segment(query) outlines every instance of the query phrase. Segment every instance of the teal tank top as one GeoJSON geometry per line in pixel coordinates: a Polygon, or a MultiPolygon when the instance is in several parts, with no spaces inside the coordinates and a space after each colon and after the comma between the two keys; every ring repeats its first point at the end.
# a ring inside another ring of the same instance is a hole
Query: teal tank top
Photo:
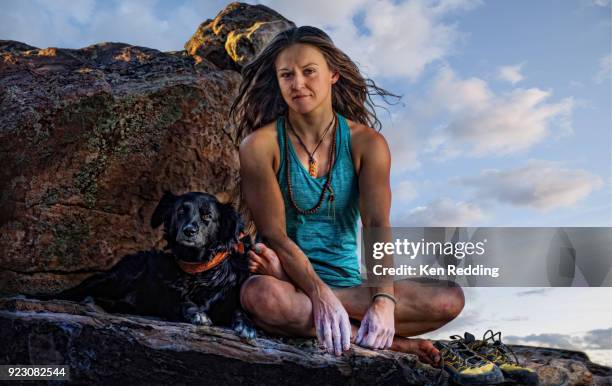
{"type": "MultiPolygon", "coordinates": [[[[291,204],[288,196],[285,159],[285,146],[284,117],[279,117],[276,124],[278,141],[280,149],[280,166],[277,174],[277,178],[283,195],[285,207],[286,231],[288,235],[302,250],[309,259],[315,271],[326,284],[334,288],[355,286],[361,284],[357,246],[358,223],[360,219],[358,177],[355,172],[351,154],[351,145],[350,130],[345,118],[338,113],[339,127],[336,131],[336,148],[335,161],[332,171],[332,187],[334,194],[334,200],[329,202],[329,190],[319,210],[315,214],[300,215],[291,204]]],[[[312,208],[318,201],[327,176],[316,178],[312,177],[301,163],[290,140],[288,146],[292,188],[295,201],[302,210],[312,208]]]]}

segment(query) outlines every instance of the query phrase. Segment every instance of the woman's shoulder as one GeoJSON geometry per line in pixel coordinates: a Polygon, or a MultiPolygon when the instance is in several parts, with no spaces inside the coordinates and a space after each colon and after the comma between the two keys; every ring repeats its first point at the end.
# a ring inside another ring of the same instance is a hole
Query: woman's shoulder
{"type": "Polygon", "coordinates": [[[263,148],[270,147],[274,144],[277,136],[276,127],[276,122],[272,121],[254,130],[243,139],[241,143],[241,147],[255,148],[257,150],[263,150],[263,148]]]}
{"type": "Polygon", "coordinates": [[[254,130],[243,139],[240,145],[240,152],[244,155],[251,154],[260,160],[265,159],[272,159],[275,166],[278,163],[279,153],[277,142],[276,122],[272,121],[254,130]]]}
{"type": "Polygon", "coordinates": [[[348,125],[350,130],[352,148],[355,150],[364,149],[373,145],[380,144],[386,144],[386,140],[382,134],[374,129],[366,125],[352,120],[346,119],[348,125]]]}
{"type": "Polygon", "coordinates": [[[353,161],[357,174],[359,174],[361,169],[364,154],[375,154],[381,152],[388,153],[389,149],[388,145],[383,135],[374,129],[364,124],[347,119],[346,120],[350,130],[351,142],[351,149],[353,161]]]}

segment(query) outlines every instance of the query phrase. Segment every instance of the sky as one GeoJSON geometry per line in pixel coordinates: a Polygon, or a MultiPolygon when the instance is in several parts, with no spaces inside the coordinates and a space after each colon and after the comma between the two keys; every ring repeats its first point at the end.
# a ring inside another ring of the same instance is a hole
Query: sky
{"type": "MultiPolygon", "coordinates": [[[[390,91],[403,96],[400,103],[378,112],[392,155],[392,204],[391,221],[394,226],[612,226],[612,9],[611,0],[526,1],[426,0],[390,1],[352,0],[295,2],[261,1],[299,25],[312,25],[325,29],[339,47],[357,62],[363,74],[390,91]]],[[[38,1],[0,0],[0,39],[17,40],[38,47],[78,48],[105,41],[125,42],[166,51],[180,50],[201,22],[214,17],[228,2],[220,1],[122,1],[70,0],[38,1]]],[[[466,308],[457,320],[426,337],[438,338],[468,330],[480,335],[490,328],[501,329],[509,341],[583,349],[599,361],[612,364],[612,292],[610,288],[466,288],[466,308]]]]}

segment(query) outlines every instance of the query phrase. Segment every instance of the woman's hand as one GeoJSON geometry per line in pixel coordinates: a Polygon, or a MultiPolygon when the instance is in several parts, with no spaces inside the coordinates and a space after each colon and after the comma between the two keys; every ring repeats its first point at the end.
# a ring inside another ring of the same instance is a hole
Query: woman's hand
{"type": "Polygon", "coordinates": [[[313,309],[314,323],[317,337],[319,344],[331,354],[341,355],[343,351],[347,351],[350,347],[351,327],[348,315],[341,302],[327,285],[320,286],[319,296],[312,296],[311,299],[313,309]]]}
{"type": "Polygon", "coordinates": [[[357,334],[355,343],[361,346],[374,349],[387,349],[391,347],[395,333],[394,318],[394,312],[395,306],[394,302],[387,298],[383,297],[376,297],[364,316],[357,334]]]}

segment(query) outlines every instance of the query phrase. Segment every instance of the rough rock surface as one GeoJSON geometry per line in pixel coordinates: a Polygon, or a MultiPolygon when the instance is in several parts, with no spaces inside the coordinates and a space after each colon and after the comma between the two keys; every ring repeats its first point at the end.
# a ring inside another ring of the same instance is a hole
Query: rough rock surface
{"type": "Polygon", "coordinates": [[[201,24],[195,33],[185,45],[186,52],[198,60],[206,59],[222,69],[238,69],[255,57],[265,45],[269,41],[279,32],[295,26],[293,22],[289,21],[273,10],[263,5],[250,5],[238,3],[232,3],[219,13],[214,20],[207,20],[201,24]]]}
{"type": "Polygon", "coordinates": [[[537,371],[541,385],[612,385],[612,369],[608,367],[591,362],[586,354],[576,351],[548,348],[514,345],[511,346],[521,362],[526,364],[531,368],[537,371]]]}
{"type": "MultiPolygon", "coordinates": [[[[202,383],[205,379],[207,384],[280,384],[361,385],[423,385],[446,384],[447,374],[417,361],[416,356],[388,351],[371,351],[354,345],[349,352],[338,358],[321,351],[312,339],[283,339],[261,336],[252,341],[242,341],[230,330],[218,327],[200,327],[185,323],[174,323],[138,316],[106,313],[93,304],[58,301],[43,301],[13,297],[0,299],[0,364],[65,364],[70,366],[71,380],[80,383],[110,383],[116,381],[123,383],[183,384],[202,383]]],[[[542,386],[599,385],[612,385],[612,369],[592,363],[585,354],[572,351],[522,346],[513,346],[520,360],[536,370],[542,386]]]]}
{"type": "Polygon", "coordinates": [[[149,218],[164,189],[179,194],[188,191],[207,191],[235,203],[239,201],[237,139],[233,126],[228,123],[228,111],[241,79],[240,73],[234,70],[260,50],[276,31],[293,24],[265,6],[232,3],[215,18],[204,23],[186,45],[189,51],[165,52],[119,43],[102,43],[79,49],[37,48],[13,41],[0,41],[0,293],[50,293],[75,285],[91,274],[109,268],[125,254],[161,246],[161,233],[149,228],[149,218]],[[234,58],[239,61],[234,66],[226,65],[234,58]]]}
{"type": "Polygon", "coordinates": [[[319,349],[311,339],[292,339],[288,341],[279,339],[263,338],[243,342],[230,330],[218,327],[201,327],[183,323],[172,323],[149,318],[105,313],[92,306],[63,301],[42,301],[11,298],[0,299],[0,364],[64,364],[70,367],[71,381],[79,383],[162,384],[240,384],[244,385],[305,384],[332,385],[346,384],[365,385],[403,384],[408,385],[432,385],[439,378],[445,381],[445,373],[418,362],[415,356],[388,351],[376,352],[354,346],[349,352],[338,358],[319,349]]]}

